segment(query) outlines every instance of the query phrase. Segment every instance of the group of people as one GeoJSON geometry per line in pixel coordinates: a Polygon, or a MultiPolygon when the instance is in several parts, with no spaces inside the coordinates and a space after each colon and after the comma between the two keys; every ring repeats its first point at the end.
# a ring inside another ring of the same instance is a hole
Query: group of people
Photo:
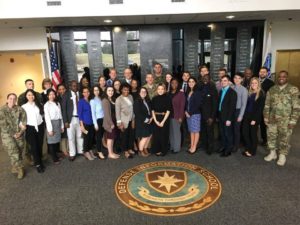
{"type": "Polygon", "coordinates": [[[45,169],[42,158],[43,142],[47,142],[47,150],[51,156],[54,164],[59,164],[63,155],[73,162],[78,155],[82,155],[89,160],[110,158],[118,159],[122,153],[127,158],[133,158],[136,154],[146,157],[152,154],[163,156],[169,152],[178,153],[182,148],[185,138],[189,136],[188,153],[193,154],[200,148],[204,149],[209,155],[216,151],[223,157],[229,157],[232,152],[236,152],[243,146],[242,154],[247,157],[253,157],[256,153],[258,142],[258,127],[260,127],[263,144],[267,144],[270,152],[264,159],[269,161],[279,158],[276,164],[284,166],[290,146],[290,139],[293,129],[297,122],[300,112],[299,89],[288,83],[288,71],[279,71],[276,85],[268,76],[268,70],[264,66],[260,70],[258,76],[253,76],[252,71],[247,68],[244,73],[235,73],[232,80],[225,69],[219,69],[219,80],[215,82],[211,79],[208,67],[200,66],[198,78],[192,76],[188,71],[184,71],[181,80],[173,77],[171,73],[162,74],[162,64],[156,63],[153,69],[153,73],[145,74],[145,85],[140,85],[138,80],[132,78],[132,72],[130,68],[125,69],[122,79],[118,79],[117,70],[110,69],[108,79],[101,75],[98,79],[98,83],[91,87],[89,77],[82,78],[80,84],[76,80],[71,81],[68,90],[64,84],[57,85],[57,91],[52,88],[51,80],[47,78],[43,80],[42,86],[44,91],[40,94],[34,90],[34,81],[30,79],[25,81],[26,91],[18,97],[13,93],[8,94],[6,104],[0,110],[1,136],[4,149],[8,152],[12,166],[12,173],[16,173],[19,179],[24,178],[24,169],[22,161],[22,151],[26,150],[25,154],[28,160],[32,160],[38,172],[43,173],[45,169]],[[218,127],[218,134],[215,138],[215,127],[218,127]],[[220,148],[215,144],[219,138],[220,148]]]}

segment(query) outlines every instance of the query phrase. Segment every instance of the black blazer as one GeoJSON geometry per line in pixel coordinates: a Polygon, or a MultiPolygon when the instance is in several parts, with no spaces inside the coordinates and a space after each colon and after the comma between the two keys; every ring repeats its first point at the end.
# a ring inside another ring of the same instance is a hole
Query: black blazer
{"type": "Polygon", "coordinates": [[[208,89],[207,93],[206,94],[204,90],[205,86],[203,83],[200,87],[201,92],[203,101],[201,109],[201,117],[205,120],[209,119],[210,118],[214,119],[216,118],[218,102],[218,92],[215,85],[216,84],[210,83],[208,85],[207,83],[208,89]]]}
{"type": "Polygon", "coordinates": [[[269,78],[265,78],[265,80],[261,83],[261,87],[264,92],[267,93],[269,89],[273,86],[274,86],[274,82],[270,79],[269,78]]]}
{"type": "Polygon", "coordinates": [[[67,90],[63,96],[62,98],[62,102],[61,106],[63,119],[64,123],[71,123],[71,122],[73,115],[73,111],[74,107],[73,104],[72,95],[70,90],[67,90]]]}
{"type": "Polygon", "coordinates": [[[188,95],[190,94],[187,94],[187,99],[186,103],[185,110],[186,111],[191,115],[195,114],[199,114],[201,113],[202,99],[202,95],[200,91],[199,90],[195,90],[188,101],[188,95]],[[189,109],[188,107],[189,105],[189,109]]]}
{"type": "Polygon", "coordinates": [[[219,111],[219,107],[221,99],[222,91],[221,89],[220,94],[218,102],[218,109],[219,119],[223,121],[233,121],[235,117],[236,104],[237,100],[237,95],[235,91],[230,87],[229,88],[224,97],[222,104],[221,111],[219,111]]]}
{"type": "Polygon", "coordinates": [[[151,117],[151,106],[150,102],[147,102],[149,109],[149,114],[147,108],[141,99],[136,99],[134,103],[133,108],[135,116],[135,120],[136,126],[142,126],[145,122],[146,119],[150,119],[151,117]]]}
{"type": "MultiPolygon", "coordinates": [[[[260,94],[259,98],[254,102],[253,109],[251,113],[246,111],[245,110],[244,118],[248,118],[251,121],[256,121],[257,126],[261,121],[264,107],[265,103],[265,95],[263,91],[261,91],[260,94]]],[[[247,104],[249,104],[249,99],[248,98],[247,104]]]]}

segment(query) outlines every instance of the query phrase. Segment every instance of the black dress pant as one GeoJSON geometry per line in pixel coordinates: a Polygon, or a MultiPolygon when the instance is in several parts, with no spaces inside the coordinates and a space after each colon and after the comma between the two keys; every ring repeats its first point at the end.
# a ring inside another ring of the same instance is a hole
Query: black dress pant
{"type": "Polygon", "coordinates": [[[42,151],[44,132],[44,123],[42,123],[42,124],[38,126],[38,131],[36,130],[34,126],[27,125],[25,139],[26,137],[26,141],[29,146],[29,151],[33,158],[35,166],[39,166],[42,165],[42,151]]]}
{"type": "Polygon", "coordinates": [[[212,153],[214,150],[214,145],[215,141],[214,134],[214,124],[216,123],[212,122],[211,124],[208,124],[206,119],[201,119],[201,146],[208,152],[212,153]]]}
{"type": "Polygon", "coordinates": [[[267,140],[267,130],[266,123],[265,125],[263,114],[261,118],[260,127],[261,137],[264,143],[265,142],[266,144],[267,140]]]}
{"type": "MultiPolygon", "coordinates": [[[[160,153],[160,152],[164,155],[166,154],[168,150],[169,134],[169,120],[165,121],[165,122],[163,127],[160,127],[155,124],[154,125],[153,135],[152,150],[153,153],[160,153]]],[[[159,122],[162,121],[164,116],[158,115],[156,117],[159,122]]]]}
{"type": "Polygon", "coordinates": [[[94,125],[92,124],[93,125],[84,124],[85,129],[89,132],[86,134],[82,133],[83,137],[83,152],[87,152],[91,150],[92,150],[93,145],[94,133],[95,135],[94,129],[94,125]]]}
{"type": "Polygon", "coordinates": [[[220,120],[219,123],[220,130],[222,143],[222,147],[224,148],[224,153],[231,153],[233,146],[233,124],[232,122],[230,126],[226,126],[226,121],[224,121],[220,120]]]}
{"type": "Polygon", "coordinates": [[[102,152],[102,139],[104,131],[102,126],[103,124],[103,119],[101,118],[102,119],[97,119],[98,131],[97,130],[95,134],[96,138],[96,147],[98,152],[102,152]]]}
{"type": "Polygon", "coordinates": [[[49,152],[53,161],[53,162],[57,162],[58,160],[57,152],[58,153],[60,149],[60,143],[56,143],[54,144],[48,144],[48,146],[49,152]]]}
{"type": "Polygon", "coordinates": [[[240,112],[240,109],[236,109],[235,114],[235,120],[233,121],[234,129],[234,147],[238,149],[240,145],[241,127],[241,122],[238,122],[237,120],[239,116],[240,112]]]}
{"type": "Polygon", "coordinates": [[[251,120],[248,118],[244,118],[243,124],[242,127],[242,132],[244,140],[245,146],[245,150],[248,151],[252,154],[250,155],[255,155],[256,153],[258,141],[257,133],[258,129],[258,124],[252,125],[251,124],[251,120]]]}
{"type": "Polygon", "coordinates": [[[125,152],[123,151],[133,150],[134,144],[134,130],[132,128],[132,122],[130,121],[127,128],[120,132],[121,146],[120,146],[122,151],[125,152]]]}

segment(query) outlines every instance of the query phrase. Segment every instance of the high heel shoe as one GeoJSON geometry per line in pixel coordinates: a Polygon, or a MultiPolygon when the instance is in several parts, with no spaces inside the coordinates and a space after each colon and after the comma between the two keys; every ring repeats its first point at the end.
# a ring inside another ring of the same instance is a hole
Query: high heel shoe
{"type": "Polygon", "coordinates": [[[90,161],[94,160],[94,159],[90,154],[89,152],[85,152],[84,155],[85,158],[90,161]]]}
{"type": "Polygon", "coordinates": [[[124,154],[125,158],[130,159],[134,158],[132,157],[134,156],[129,153],[129,152],[125,152],[124,154]]]}
{"type": "Polygon", "coordinates": [[[91,157],[94,159],[96,159],[97,158],[92,150],[89,151],[91,157]]]}
{"type": "Polygon", "coordinates": [[[129,151],[128,149],[129,154],[134,155],[136,154],[136,152],[130,149],[129,151]]]}
{"type": "Polygon", "coordinates": [[[119,157],[120,156],[112,155],[108,155],[108,157],[106,158],[113,159],[118,159],[119,157]]]}
{"type": "Polygon", "coordinates": [[[98,155],[99,159],[103,160],[107,158],[103,155],[103,153],[102,152],[98,152],[98,155]]]}
{"type": "Polygon", "coordinates": [[[144,157],[148,157],[150,155],[148,153],[143,150],[140,150],[139,153],[140,156],[144,157]]]}

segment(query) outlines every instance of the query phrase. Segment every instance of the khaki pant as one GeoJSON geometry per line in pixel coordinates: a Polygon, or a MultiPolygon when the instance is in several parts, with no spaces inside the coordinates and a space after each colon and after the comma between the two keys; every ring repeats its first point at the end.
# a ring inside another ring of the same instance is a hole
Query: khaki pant
{"type": "Polygon", "coordinates": [[[22,157],[22,153],[24,149],[24,138],[16,140],[16,139],[12,137],[8,134],[7,133],[1,132],[2,144],[4,151],[6,151],[7,152],[11,162],[12,167],[16,168],[23,168],[22,157]]]}
{"type": "Polygon", "coordinates": [[[275,121],[277,122],[267,124],[267,136],[268,148],[270,151],[273,150],[278,151],[279,154],[288,155],[290,148],[290,141],[292,133],[292,129],[289,129],[288,126],[289,121],[287,120],[283,120],[281,121],[275,121]]]}

